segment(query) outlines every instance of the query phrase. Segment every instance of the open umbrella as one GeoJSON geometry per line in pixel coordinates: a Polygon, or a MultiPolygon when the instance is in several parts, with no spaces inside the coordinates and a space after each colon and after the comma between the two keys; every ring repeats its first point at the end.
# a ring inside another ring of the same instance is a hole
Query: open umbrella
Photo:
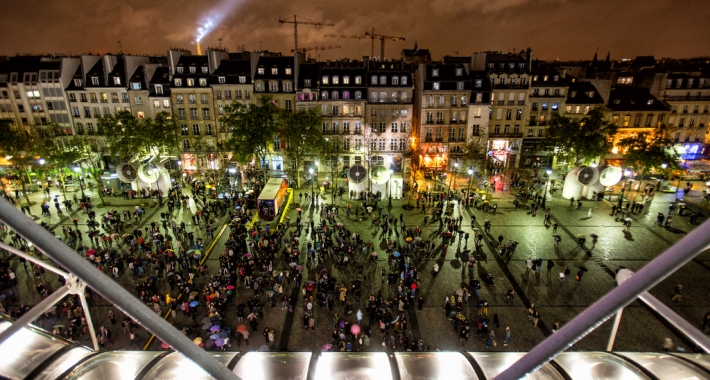
{"type": "Polygon", "coordinates": [[[302,265],[297,265],[296,264],[295,269],[300,271],[301,269],[302,271],[303,267],[302,265]]]}
{"type": "Polygon", "coordinates": [[[269,295],[273,295],[274,293],[274,291],[268,290],[270,291],[266,291],[265,294],[269,295]]]}
{"type": "Polygon", "coordinates": [[[404,240],[407,242],[411,242],[413,239],[410,237],[408,237],[404,240]]]}
{"type": "Polygon", "coordinates": [[[296,208],[295,210],[299,212],[303,211],[302,210],[301,208],[296,208]]]}
{"type": "Polygon", "coordinates": [[[189,303],[190,308],[191,307],[195,307],[199,305],[199,302],[197,301],[193,301],[189,303]]]}
{"type": "Polygon", "coordinates": [[[211,323],[206,323],[202,325],[202,329],[204,330],[208,330],[212,327],[212,323],[210,322],[211,323]]]}
{"type": "Polygon", "coordinates": [[[198,295],[198,292],[194,291],[189,293],[189,298],[192,299],[198,295]]]}
{"type": "Polygon", "coordinates": [[[210,334],[210,339],[216,339],[220,338],[220,335],[218,334],[212,334],[211,336],[210,334]]]}
{"type": "Polygon", "coordinates": [[[222,338],[219,338],[215,339],[215,345],[218,347],[222,347],[224,344],[224,339],[222,338]]]}
{"type": "Polygon", "coordinates": [[[242,206],[238,205],[237,206],[236,205],[234,209],[237,210],[241,209],[241,207],[242,206]]]}
{"type": "Polygon", "coordinates": [[[625,218],[624,220],[628,222],[631,222],[633,220],[630,218],[625,218]]]}
{"type": "Polygon", "coordinates": [[[212,332],[216,332],[220,330],[220,326],[216,325],[214,325],[210,327],[210,331],[212,332]]]}
{"type": "Polygon", "coordinates": [[[400,252],[394,252],[393,255],[394,257],[398,257],[400,256],[400,252]]]}
{"type": "Polygon", "coordinates": [[[232,290],[235,289],[235,286],[233,285],[229,285],[225,288],[228,290],[232,290]]]}
{"type": "Polygon", "coordinates": [[[198,345],[201,343],[202,343],[203,339],[202,337],[198,337],[194,339],[193,338],[193,342],[198,345]]]}
{"type": "Polygon", "coordinates": [[[248,253],[244,254],[244,258],[245,257],[249,258],[253,256],[252,255],[251,253],[248,253]]]}
{"type": "Polygon", "coordinates": [[[297,264],[295,262],[291,262],[290,264],[289,262],[289,266],[292,268],[294,268],[297,264]]]}
{"type": "Polygon", "coordinates": [[[263,277],[259,277],[254,281],[259,282],[263,281],[263,277]]]}
{"type": "Polygon", "coordinates": [[[254,313],[250,313],[247,317],[247,319],[251,319],[255,317],[255,314],[254,313]]]}
{"type": "Polygon", "coordinates": [[[322,351],[331,351],[333,347],[331,344],[327,344],[322,347],[322,351]]]}
{"type": "Polygon", "coordinates": [[[241,220],[241,218],[237,217],[235,218],[233,218],[232,221],[235,222],[240,222],[241,220]]]}
{"type": "Polygon", "coordinates": [[[320,272],[321,275],[329,273],[328,272],[328,270],[326,269],[322,269],[320,272]]]}
{"type": "Polygon", "coordinates": [[[343,223],[337,223],[336,225],[339,227],[343,227],[343,223]]]}
{"type": "Polygon", "coordinates": [[[422,241],[422,238],[420,237],[416,237],[415,240],[418,241],[422,241]]]}
{"type": "Polygon", "coordinates": [[[236,329],[239,333],[243,333],[243,332],[247,331],[247,329],[246,325],[242,324],[239,324],[236,329]]]}
{"type": "Polygon", "coordinates": [[[351,327],[351,333],[354,335],[356,335],[360,333],[361,329],[359,325],[357,324],[353,324],[351,327]]]}
{"type": "Polygon", "coordinates": [[[211,323],[211,321],[212,321],[210,317],[204,317],[201,321],[202,324],[211,323]]]}
{"type": "Polygon", "coordinates": [[[394,323],[398,321],[399,319],[399,315],[395,316],[391,321],[391,323],[394,323]]]}

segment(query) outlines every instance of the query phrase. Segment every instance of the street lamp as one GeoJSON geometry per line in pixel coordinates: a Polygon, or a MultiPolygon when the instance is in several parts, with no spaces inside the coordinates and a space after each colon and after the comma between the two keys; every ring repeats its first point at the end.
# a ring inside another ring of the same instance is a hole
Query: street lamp
{"type": "Polygon", "coordinates": [[[83,199],[85,196],[82,180],[80,175],[81,169],[81,168],[77,166],[73,168],[74,172],[77,173],[77,178],[79,183],[82,196],[83,199]]]}
{"type": "Polygon", "coordinates": [[[311,206],[315,206],[314,199],[313,184],[314,180],[313,176],[314,172],[314,170],[311,166],[308,170],[311,176],[311,197],[312,199],[311,206]]]}
{"type": "Polygon", "coordinates": [[[470,198],[470,191],[472,182],[472,178],[474,171],[472,167],[469,167],[467,171],[469,175],[469,181],[467,190],[466,194],[467,198],[471,199],[470,198]]]}
{"type": "Polygon", "coordinates": [[[596,161],[593,161],[590,166],[593,168],[596,168],[598,166],[596,161]]]}
{"type": "Polygon", "coordinates": [[[390,168],[389,171],[389,194],[388,207],[392,208],[392,190],[391,192],[392,183],[393,169],[390,168]]]}
{"type": "Polygon", "coordinates": [[[544,174],[546,180],[545,182],[545,186],[543,198],[541,205],[541,206],[544,211],[546,207],[546,196],[548,184],[549,177],[552,173],[552,170],[549,169],[548,168],[544,174]]]}
{"type": "Polygon", "coordinates": [[[45,160],[42,158],[41,157],[38,161],[38,162],[40,165],[44,165],[45,164],[45,160]]]}
{"type": "Polygon", "coordinates": [[[663,170],[664,174],[664,178],[658,180],[657,185],[656,191],[660,191],[661,183],[663,179],[665,179],[666,174],[666,170],[668,166],[666,163],[662,163],[661,166],[663,170]]]}

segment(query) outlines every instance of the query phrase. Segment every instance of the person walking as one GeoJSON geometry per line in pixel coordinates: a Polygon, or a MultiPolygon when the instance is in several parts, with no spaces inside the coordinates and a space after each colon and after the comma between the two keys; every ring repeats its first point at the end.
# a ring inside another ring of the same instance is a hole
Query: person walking
{"type": "Polygon", "coordinates": [[[588,217],[587,217],[588,219],[592,218],[593,210],[592,208],[589,208],[588,213],[588,217]]]}
{"type": "Polygon", "coordinates": [[[679,284],[675,286],[674,291],[674,295],[671,300],[673,302],[679,301],[678,302],[682,301],[682,297],[681,293],[683,289],[683,286],[679,284]]]}
{"type": "Polygon", "coordinates": [[[504,346],[508,346],[510,340],[511,332],[511,331],[509,326],[506,326],[505,331],[505,333],[504,346]]]}

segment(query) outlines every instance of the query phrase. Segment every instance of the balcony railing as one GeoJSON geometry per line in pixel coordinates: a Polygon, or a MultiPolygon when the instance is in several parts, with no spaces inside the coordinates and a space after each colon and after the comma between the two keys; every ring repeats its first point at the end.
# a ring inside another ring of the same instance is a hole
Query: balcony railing
{"type": "Polygon", "coordinates": [[[664,99],[666,101],[682,101],[701,100],[710,100],[710,96],[708,95],[681,95],[679,96],[665,96],[664,99]]]}

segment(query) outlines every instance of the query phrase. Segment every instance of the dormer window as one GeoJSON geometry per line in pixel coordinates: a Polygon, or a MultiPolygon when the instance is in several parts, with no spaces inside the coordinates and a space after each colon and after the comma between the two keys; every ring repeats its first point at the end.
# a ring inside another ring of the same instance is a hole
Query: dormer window
{"type": "Polygon", "coordinates": [[[349,77],[350,76],[344,76],[343,79],[343,84],[347,85],[350,84],[349,77]]]}
{"type": "Polygon", "coordinates": [[[555,75],[553,78],[554,81],[558,81],[559,80],[559,76],[555,75]]]}
{"type": "Polygon", "coordinates": [[[321,83],[325,85],[329,84],[329,77],[327,76],[323,76],[322,79],[321,83]]]}
{"type": "Polygon", "coordinates": [[[175,78],[174,80],[175,86],[179,86],[178,87],[182,86],[182,79],[180,78],[175,78]]]}
{"type": "Polygon", "coordinates": [[[538,81],[538,76],[536,75],[533,76],[533,81],[538,81]]]}
{"type": "Polygon", "coordinates": [[[391,79],[392,81],[392,85],[398,85],[399,83],[399,78],[395,76],[394,75],[391,79]]]}
{"type": "Polygon", "coordinates": [[[246,77],[244,76],[240,76],[239,79],[239,83],[246,83],[246,77]]]}
{"type": "Polygon", "coordinates": [[[372,76],[371,77],[371,84],[373,85],[377,85],[378,83],[378,77],[374,75],[372,76]]]}
{"type": "Polygon", "coordinates": [[[116,77],[118,76],[114,77],[113,78],[114,85],[121,85],[121,82],[120,77],[116,77]]]}
{"type": "Polygon", "coordinates": [[[339,77],[337,76],[333,76],[332,79],[332,84],[336,85],[339,84],[339,77]]]}
{"type": "Polygon", "coordinates": [[[519,63],[518,66],[519,70],[522,71],[523,71],[525,64],[523,63],[519,63]]]}
{"type": "Polygon", "coordinates": [[[132,82],[131,85],[131,89],[134,90],[141,90],[141,83],[139,82],[132,82]]]}
{"type": "Polygon", "coordinates": [[[649,99],[647,102],[647,105],[652,105],[653,103],[653,99],[649,99]]]}
{"type": "Polygon", "coordinates": [[[205,78],[200,78],[199,81],[199,85],[205,87],[203,86],[207,86],[207,79],[205,78]]]}
{"type": "Polygon", "coordinates": [[[182,73],[184,72],[184,68],[182,67],[177,67],[177,73],[182,73]]]}
{"type": "Polygon", "coordinates": [[[191,87],[195,85],[194,80],[193,78],[188,78],[187,81],[187,86],[190,86],[191,87]]]}
{"type": "Polygon", "coordinates": [[[433,85],[433,90],[440,90],[440,83],[438,82],[434,82],[433,85]]]}
{"type": "Polygon", "coordinates": [[[156,84],[155,87],[155,93],[158,95],[162,95],[163,93],[163,85],[160,85],[156,84]]]}
{"type": "Polygon", "coordinates": [[[510,63],[509,65],[509,69],[512,70],[514,70],[515,66],[515,65],[514,63],[510,63]]]}
{"type": "Polygon", "coordinates": [[[360,76],[356,76],[355,79],[355,84],[362,84],[362,77],[360,76]]]}
{"type": "Polygon", "coordinates": [[[475,82],[475,87],[479,88],[482,87],[482,80],[480,79],[476,79],[475,82]]]}
{"type": "Polygon", "coordinates": [[[620,100],[614,100],[614,104],[616,105],[620,104],[620,100]]]}
{"type": "Polygon", "coordinates": [[[189,72],[192,73],[196,73],[196,67],[193,66],[189,68],[189,72]]]}
{"type": "Polygon", "coordinates": [[[92,77],[92,83],[94,86],[98,86],[99,84],[99,78],[97,77],[92,77]]]}
{"type": "Polygon", "coordinates": [[[202,73],[208,73],[208,67],[206,66],[202,66],[202,73]]]}
{"type": "Polygon", "coordinates": [[[694,80],[692,79],[688,79],[687,84],[687,88],[692,88],[692,87],[694,80]]]}
{"type": "Polygon", "coordinates": [[[570,97],[572,98],[576,97],[577,91],[571,91],[570,93],[570,97]]]}
{"type": "Polygon", "coordinates": [[[438,77],[439,75],[439,69],[432,69],[432,77],[438,77]]]}
{"type": "Polygon", "coordinates": [[[321,99],[325,100],[328,99],[328,92],[326,91],[322,91],[321,94],[321,99]]]}
{"type": "Polygon", "coordinates": [[[226,83],[226,78],[223,76],[219,76],[218,79],[218,83],[222,84],[226,83]]]}
{"type": "Polygon", "coordinates": [[[548,81],[549,77],[550,76],[545,75],[544,77],[543,75],[543,81],[548,81]]]}
{"type": "Polygon", "coordinates": [[[382,85],[386,85],[387,83],[387,77],[385,76],[380,76],[379,81],[380,79],[380,84],[382,85]]]}
{"type": "Polygon", "coordinates": [[[304,87],[311,87],[311,79],[304,79],[304,87]]]}
{"type": "Polygon", "coordinates": [[[82,80],[80,79],[74,79],[74,85],[78,87],[81,87],[82,85],[82,80]]]}
{"type": "Polygon", "coordinates": [[[407,77],[405,76],[401,76],[401,78],[400,82],[402,85],[406,85],[407,83],[407,77]]]}
{"type": "Polygon", "coordinates": [[[261,75],[262,75],[266,72],[265,71],[263,67],[261,67],[257,69],[257,73],[261,75]]]}
{"type": "Polygon", "coordinates": [[[278,68],[272,68],[271,70],[271,74],[274,75],[278,75],[278,68]]]}
{"type": "Polygon", "coordinates": [[[288,75],[292,75],[292,71],[291,68],[286,68],[285,70],[285,74],[288,75]]]}
{"type": "Polygon", "coordinates": [[[587,94],[588,97],[590,98],[594,97],[595,93],[594,91],[588,91],[587,94]]]}
{"type": "Polygon", "coordinates": [[[456,68],[456,76],[462,76],[463,74],[463,69],[461,68],[456,68]]]}

